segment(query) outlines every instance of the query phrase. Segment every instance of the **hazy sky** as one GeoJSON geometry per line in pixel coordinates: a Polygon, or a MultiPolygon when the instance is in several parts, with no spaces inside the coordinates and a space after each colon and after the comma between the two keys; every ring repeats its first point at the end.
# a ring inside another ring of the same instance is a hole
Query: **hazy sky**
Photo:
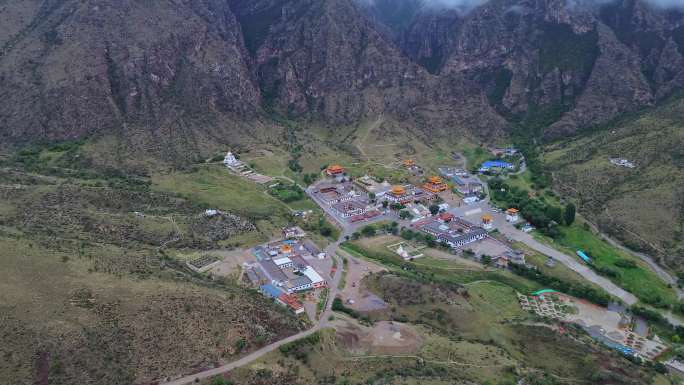
{"type": "MultiPolygon", "coordinates": [[[[458,8],[466,11],[476,7],[489,1],[490,0],[422,0],[425,4],[439,7],[458,8]]],[[[658,7],[667,8],[684,8],[684,0],[642,0],[644,1],[658,7]]],[[[566,0],[570,3],[594,2],[607,3],[620,0],[566,0]]],[[[375,0],[357,0],[359,1],[369,3],[371,3],[375,0]]],[[[398,1],[406,1],[404,0],[395,0],[398,1]]]]}

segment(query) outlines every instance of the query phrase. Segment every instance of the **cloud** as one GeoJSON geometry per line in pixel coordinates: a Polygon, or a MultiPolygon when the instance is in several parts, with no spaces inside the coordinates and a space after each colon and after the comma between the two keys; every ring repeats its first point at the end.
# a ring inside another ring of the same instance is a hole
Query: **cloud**
{"type": "MultiPolygon", "coordinates": [[[[392,0],[397,3],[413,3],[423,8],[434,9],[455,9],[464,12],[468,12],[477,7],[491,1],[489,0],[392,0]]],[[[373,5],[377,2],[387,3],[389,0],[356,0],[357,2],[368,5],[373,5]]]]}
{"type": "Polygon", "coordinates": [[[468,11],[473,9],[488,2],[490,0],[425,0],[426,7],[427,6],[442,8],[457,9],[465,11],[468,11]]]}
{"type": "Polygon", "coordinates": [[[662,8],[677,8],[684,9],[684,0],[647,0],[647,2],[655,6],[662,8]]]}
{"type": "MultiPolygon", "coordinates": [[[[450,9],[455,9],[464,12],[468,12],[477,7],[491,1],[489,0],[394,0],[396,3],[409,1],[421,3],[423,7],[429,8],[450,9]]],[[[641,0],[646,3],[658,8],[665,9],[679,8],[684,10],[684,0],[641,0]]],[[[567,5],[571,7],[583,4],[604,4],[617,2],[622,0],[566,0],[567,5]]],[[[358,2],[372,5],[376,0],[357,0],[358,2]]]]}

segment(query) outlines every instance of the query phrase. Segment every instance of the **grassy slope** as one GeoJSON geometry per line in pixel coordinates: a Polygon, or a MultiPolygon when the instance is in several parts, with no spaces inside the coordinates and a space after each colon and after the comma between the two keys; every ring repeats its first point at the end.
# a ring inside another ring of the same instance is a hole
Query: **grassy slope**
{"type": "MultiPolygon", "coordinates": [[[[183,238],[169,245],[179,248],[210,248],[218,246],[203,233],[206,225],[199,214],[213,201],[204,200],[210,193],[189,194],[187,199],[161,191],[149,191],[146,183],[112,174],[99,174],[98,168],[86,168],[67,159],[72,150],[81,157],[89,155],[80,146],[67,151],[45,151],[26,157],[24,166],[0,168],[0,250],[0,355],[4,358],[0,368],[0,378],[7,384],[31,384],[46,374],[51,384],[96,384],[147,383],[165,376],[182,374],[239,356],[237,341],[244,338],[250,350],[303,328],[302,323],[285,310],[231,281],[214,281],[192,274],[175,261],[157,252],[158,247],[182,232],[183,238]],[[133,211],[145,212],[145,217],[134,216],[133,211]],[[23,170],[30,163],[33,172],[23,170]]],[[[254,230],[229,234],[219,244],[253,244],[254,230]]],[[[203,178],[196,188],[188,187],[188,191],[206,191],[208,182],[203,178]]]]}
{"type": "Polygon", "coordinates": [[[565,194],[576,199],[582,212],[604,230],[632,247],[645,250],[662,258],[672,267],[679,266],[684,260],[683,236],[684,216],[684,137],[684,100],[679,98],[640,116],[626,118],[607,128],[596,131],[575,139],[548,146],[544,155],[544,162],[553,170],[556,187],[565,194]],[[623,157],[635,162],[638,168],[632,170],[615,166],[609,163],[608,157],[623,157]]]}
{"type": "Polygon", "coordinates": [[[614,279],[617,283],[648,303],[661,302],[669,305],[677,302],[677,294],[649,268],[646,264],[629,254],[610,245],[591,232],[576,224],[561,231],[562,235],[557,241],[568,249],[568,253],[578,250],[583,250],[591,255],[597,267],[609,267],[618,271],[620,276],[614,279]],[[638,268],[626,268],[615,265],[618,260],[634,260],[637,264],[638,268]]]}
{"type": "Polygon", "coordinates": [[[481,281],[492,281],[502,283],[512,287],[521,292],[530,293],[541,288],[538,284],[524,279],[509,272],[496,269],[488,270],[477,270],[468,268],[467,270],[453,269],[464,266],[458,263],[431,262],[431,260],[423,261],[419,258],[413,262],[404,262],[403,259],[388,250],[384,246],[374,247],[368,247],[361,241],[356,241],[348,242],[342,245],[343,249],[359,257],[368,257],[387,265],[392,266],[397,271],[401,270],[401,266],[406,264],[412,267],[416,273],[431,277],[445,283],[464,284],[468,284],[481,281]]]}

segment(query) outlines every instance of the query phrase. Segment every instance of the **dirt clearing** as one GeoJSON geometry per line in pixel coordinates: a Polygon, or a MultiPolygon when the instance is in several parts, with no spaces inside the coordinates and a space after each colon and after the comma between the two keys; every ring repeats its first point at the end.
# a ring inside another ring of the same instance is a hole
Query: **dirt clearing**
{"type": "Polygon", "coordinates": [[[348,261],[346,267],[347,271],[345,288],[340,294],[342,299],[348,307],[361,312],[367,312],[384,309],[388,306],[382,299],[365,288],[362,283],[363,279],[368,275],[387,270],[378,265],[363,259],[357,258],[344,254],[348,261]]]}
{"type": "Polygon", "coordinates": [[[373,327],[367,327],[345,321],[339,321],[337,328],[337,338],[340,345],[353,353],[358,354],[383,355],[404,354],[418,353],[424,342],[423,338],[411,325],[390,321],[383,321],[375,323],[373,327]]]}

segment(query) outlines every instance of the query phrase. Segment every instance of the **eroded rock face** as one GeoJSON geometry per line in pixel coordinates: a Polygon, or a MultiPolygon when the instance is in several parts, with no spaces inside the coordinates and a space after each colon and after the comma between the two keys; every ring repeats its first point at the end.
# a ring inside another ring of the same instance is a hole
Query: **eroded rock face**
{"type": "Polygon", "coordinates": [[[378,15],[384,1],[378,1],[367,12],[375,23],[392,23],[390,35],[405,54],[430,71],[445,77],[463,77],[476,82],[484,89],[492,106],[510,121],[521,121],[530,126],[549,127],[544,134],[549,137],[574,133],[579,128],[606,122],[623,113],[651,105],[681,88],[684,69],[682,56],[684,37],[681,12],[655,8],[640,0],[623,0],[598,5],[594,2],[555,0],[532,1],[524,0],[493,0],[467,13],[425,6],[419,7],[400,21],[378,15]]]}
{"type": "MultiPolygon", "coordinates": [[[[254,113],[261,98],[247,67],[240,29],[227,4],[222,1],[186,1],[159,3],[131,1],[75,1],[63,0],[45,2],[26,17],[18,16],[20,25],[0,42],[0,97],[4,101],[0,107],[0,131],[4,137],[15,138],[35,137],[53,139],[80,137],[92,133],[118,129],[127,124],[158,128],[189,115],[212,114],[247,116],[254,113]]],[[[14,1],[0,9],[2,19],[13,17],[13,7],[31,7],[31,2],[14,1]]]]}
{"type": "Polygon", "coordinates": [[[484,138],[501,133],[518,123],[538,129],[549,127],[543,135],[551,137],[575,132],[578,128],[605,122],[624,112],[651,105],[679,90],[684,83],[684,25],[681,12],[655,9],[638,0],[623,0],[599,6],[593,2],[557,0],[493,0],[471,10],[426,7],[422,0],[377,0],[360,4],[354,0],[210,0],[161,2],[77,0],[12,1],[0,7],[0,99],[0,134],[3,141],[76,138],[94,134],[108,134],[189,143],[248,132],[252,121],[273,111],[297,119],[316,120],[334,127],[381,114],[393,115],[429,135],[471,132],[484,138]]]}

